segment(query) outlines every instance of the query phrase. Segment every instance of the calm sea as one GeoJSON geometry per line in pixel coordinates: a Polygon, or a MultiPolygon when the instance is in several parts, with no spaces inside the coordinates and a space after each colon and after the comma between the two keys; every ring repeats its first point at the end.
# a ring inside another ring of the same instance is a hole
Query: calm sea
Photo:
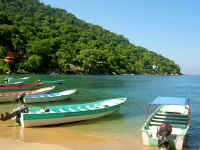
{"type": "MultiPolygon", "coordinates": [[[[200,146],[200,76],[184,75],[186,76],[159,76],[157,75],[153,76],[149,75],[127,76],[95,75],[52,75],[54,76],[46,75],[26,75],[31,77],[28,82],[39,80],[43,81],[58,80],[65,80],[64,84],[56,84],[56,89],[53,91],[57,91],[69,89],[78,89],[78,93],[72,96],[70,100],[63,101],[59,102],[44,103],[29,105],[30,107],[48,105],[55,105],[66,104],[83,103],[96,101],[110,98],[121,97],[127,97],[128,101],[122,106],[120,111],[105,117],[93,120],[75,123],[73,123],[73,128],[80,131],[98,134],[106,135],[110,135],[118,137],[125,136],[134,136],[136,137],[140,135],[140,129],[144,122],[145,117],[146,105],[158,96],[182,96],[190,98],[191,108],[191,127],[188,134],[187,139],[184,145],[185,149],[189,150],[196,149],[200,146]]],[[[10,111],[17,106],[15,104],[0,104],[0,110],[1,112],[9,110],[10,111]]],[[[62,125],[62,127],[67,128],[69,125],[62,125]]],[[[22,77],[21,75],[16,77],[22,77]]],[[[2,78],[6,76],[1,76],[2,78]]]]}

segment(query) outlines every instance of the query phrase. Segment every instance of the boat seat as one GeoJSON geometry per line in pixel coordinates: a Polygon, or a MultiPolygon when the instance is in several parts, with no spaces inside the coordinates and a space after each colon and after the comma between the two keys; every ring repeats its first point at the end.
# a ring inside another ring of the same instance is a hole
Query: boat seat
{"type": "Polygon", "coordinates": [[[86,109],[80,107],[80,106],[77,108],[81,111],[86,111],[86,109]]]}
{"type": "Polygon", "coordinates": [[[187,120],[187,118],[183,117],[171,116],[157,115],[156,115],[153,117],[159,119],[163,119],[176,120],[187,120]]]}
{"type": "Polygon", "coordinates": [[[186,117],[187,119],[187,115],[181,114],[171,113],[167,112],[169,113],[164,112],[166,113],[161,112],[157,112],[156,115],[163,116],[168,116],[181,117],[179,118],[183,117],[181,118],[186,117]]]}
{"type": "Polygon", "coordinates": [[[60,109],[58,110],[61,112],[68,112],[66,110],[60,109]]]}
{"type": "MultiPolygon", "coordinates": [[[[51,110],[50,109],[49,113],[57,113],[55,111],[51,110]]],[[[48,112],[47,111],[47,113],[48,113],[48,112]]]]}
{"type": "Polygon", "coordinates": [[[69,107],[69,111],[74,112],[78,112],[76,110],[71,108],[72,107],[69,107]]]}
{"type": "Polygon", "coordinates": [[[47,112],[43,111],[37,111],[36,114],[47,113],[55,113],[57,112],[51,110],[47,112]]]}
{"type": "Polygon", "coordinates": [[[95,110],[97,108],[91,107],[88,105],[85,107],[89,110],[95,110]]]}
{"type": "Polygon", "coordinates": [[[93,105],[97,108],[104,108],[100,105],[95,104],[93,105]]]}
{"type": "Polygon", "coordinates": [[[110,107],[121,104],[121,100],[116,101],[118,100],[112,100],[110,101],[104,102],[103,105],[105,105],[109,107],[110,107]]]}
{"type": "Polygon", "coordinates": [[[99,105],[95,104],[94,106],[97,108],[102,109],[106,107],[103,105],[99,105]]]}
{"type": "Polygon", "coordinates": [[[166,106],[162,108],[161,109],[162,112],[171,113],[184,114],[188,112],[186,112],[187,110],[186,111],[185,106],[179,105],[169,105],[167,106],[166,106]]]}
{"type": "MultiPolygon", "coordinates": [[[[176,124],[170,123],[170,125],[174,128],[186,128],[187,126],[188,125],[182,124],[176,124]]],[[[159,126],[164,123],[162,122],[152,122],[151,120],[150,125],[153,126],[159,126]]]]}
{"type": "Polygon", "coordinates": [[[156,119],[154,118],[150,121],[155,122],[169,123],[182,124],[187,124],[187,121],[185,120],[175,120],[161,119],[156,119]]]}

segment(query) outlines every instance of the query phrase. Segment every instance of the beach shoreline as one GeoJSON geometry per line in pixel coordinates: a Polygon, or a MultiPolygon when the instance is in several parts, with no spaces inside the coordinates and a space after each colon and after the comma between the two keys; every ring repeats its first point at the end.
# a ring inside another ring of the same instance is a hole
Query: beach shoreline
{"type": "Polygon", "coordinates": [[[31,150],[45,150],[43,149],[48,150],[70,150],[72,149],[62,147],[58,145],[50,144],[46,144],[34,143],[30,143],[17,140],[8,139],[4,138],[0,138],[0,144],[2,149],[9,150],[28,150],[26,149],[31,150]]]}
{"type": "Polygon", "coordinates": [[[111,149],[120,150],[124,149],[129,150],[141,150],[141,142],[140,138],[133,137],[119,136],[101,135],[96,133],[90,132],[85,132],[77,130],[70,126],[67,128],[63,128],[62,126],[56,127],[29,128],[25,128],[16,125],[12,120],[7,123],[1,122],[0,129],[1,134],[0,135],[0,144],[3,149],[10,150],[27,150],[27,148],[30,150],[44,150],[42,149],[49,150],[91,150],[95,149],[96,150],[104,150],[111,149]]]}
{"type": "Polygon", "coordinates": [[[132,145],[127,145],[127,143],[119,142],[121,141],[115,142],[117,141],[113,142],[111,139],[111,142],[107,141],[102,143],[94,142],[89,142],[84,144],[82,143],[78,143],[80,141],[76,141],[77,143],[73,142],[74,144],[75,145],[70,144],[69,146],[63,146],[55,144],[50,144],[36,143],[24,142],[19,140],[15,140],[6,138],[0,138],[0,144],[2,149],[11,150],[25,150],[29,149],[30,150],[36,150],[34,149],[41,150],[79,150],[93,150],[91,149],[100,150],[104,150],[111,149],[120,150],[125,149],[130,150],[132,149],[137,150],[141,150],[141,149],[132,145]]]}

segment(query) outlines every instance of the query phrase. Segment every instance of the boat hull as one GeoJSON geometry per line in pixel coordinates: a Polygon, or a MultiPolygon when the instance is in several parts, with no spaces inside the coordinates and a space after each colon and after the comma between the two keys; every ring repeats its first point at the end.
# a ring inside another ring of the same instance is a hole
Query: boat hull
{"type": "Polygon", "coordinates": [[[34,120],[23,120],[23,117],[20,118],[22,118],[21,121],[22,127],[27,127],[25,128],[32,127],[40,126],[55,125],[59,124],[70,123],[80,121],[93,119],[105,116],[110,114],[120,109],[118,108],[111,111],[105,112],[104,112],[96,114],[94,114],[78,116],[65,117],[59,118],[46,119],[34,120]]]}
{"type": "Polygon", "coordinates": [[[31,127],[40,126],[53,125],[67,123],[75,122],[79,121],[92,119],[102,117],[110,114],[120,109],[121,105],[128,99],[124,98],[115,98],[117,99],[112,99],[94,102],[90,103],[82,104],[66,105],[52,106],[48,106],[46,109],[37,107],[35,108],[30,108],[28,112],[29,113],[21,113],[20,122],[20,124],[24,127],[31,127]]]}
{"type": "Polygon", "coordinates": [[[56,87],[54,86],[50,86],[52,87],[47,87],[34,90],[27,91],[13,92],[4,92],[0,93],[0,103],[11,102],[17,101],[16,100],[20,94],[25,93],[28,95],[29,94],[36,94],[49,92],[49,91],[54,89],[56,87]]]}

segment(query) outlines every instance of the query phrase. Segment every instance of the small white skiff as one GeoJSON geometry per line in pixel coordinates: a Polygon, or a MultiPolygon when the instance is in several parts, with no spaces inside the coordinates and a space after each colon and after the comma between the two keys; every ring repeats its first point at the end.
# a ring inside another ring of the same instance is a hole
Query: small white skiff
{"type": "Polygon", "coordinates": [[[38,88],[40,89],[32,90],[23,91],[13,92],[1,92],[0,95],[0,103],[8,102],[12,102],[16,101],[16,100],[20,94],[21,95],[23,93],[27,94],[25,95],[32,94],[45,93],[50,91],[51,90],[52,90],[56,87],[54,86],[49,86],[51,87],[38,88]]]}

